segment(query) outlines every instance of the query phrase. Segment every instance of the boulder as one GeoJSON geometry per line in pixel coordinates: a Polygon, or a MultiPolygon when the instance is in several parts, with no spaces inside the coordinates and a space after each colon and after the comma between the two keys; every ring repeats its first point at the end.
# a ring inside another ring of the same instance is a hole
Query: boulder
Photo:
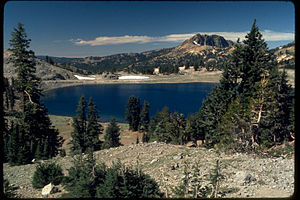
{"type": "Polygon", "coordinates": [[[43,196],[47,196],[52,193],[53,193],[54,185],[51,183],[47,184],[49,185],[44,186],[44,188],[42,190],[42,194],[43,196]]]}
{"type": "Polygon", "coordinates": [[[202,147],[203,146],[205,141],[203,140],[197,140],[196,143],[197,148],[198,147],[202,147]]]}
{"type": "Polygon", "coordinates": [[[244,182],[247,183],[255,182],[256,180],[257,179],[250,174],[246,174],[248,175],[244,178],[244,182]]]}
{"type": "Polygon", "coordinates": [[[196,145],[193,141],[189,141],[186,145],[186,147],[196,147],[196,145]]]}

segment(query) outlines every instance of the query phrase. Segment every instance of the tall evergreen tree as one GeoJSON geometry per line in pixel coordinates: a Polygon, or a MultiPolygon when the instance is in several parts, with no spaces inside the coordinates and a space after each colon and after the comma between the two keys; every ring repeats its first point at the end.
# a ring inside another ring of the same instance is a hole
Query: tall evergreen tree
{"type": "Polygon", "coordinates": [[[14,125],[13,123],[10,133],[11,131],[7,146],[7,158],[9,163],[14,165],[17,159],[17,154],[19,151],[20,144],[19,139],[19,126],[18,124],[14,125]]]}
{"type": "Polygon", "coordinates": [[[140,99],[133,96],[130,96],[127,103],[126,108],[125,119],[128,121],[129,125],[129,130],[136,131],[138,131],[138,129],[140,122],[140,116],[141,110],[140,99]]]}
{"type": "MultiPolygon", "coordinates": [[[[239,93],[243,96],[242,100],[247,100],[246,96],[247,97],[254,97],[255,92],[257,89],[256,83],[260,81],[263,77],[263,73],[270,71],[271,67],[270,63],[271,57],[267,47],[267,45],[262,37],[262,35],[259,31],[258,27],[256,25],[256,20],[255,20],[249,33],[244,37],[247,39],[243,41],[244,45],[242,47],[242,51],[240,57],[242,64],[240,67],[240,75],[241,81],[238,89],[239,93]]],[[[244,103],[248,103],[247,101],[244,103]]]]}
{"type": "Polygon", "coordinates": [[[71,148],[73,153],[76,154],[80,153],[84,153],[85,149],[84,141],[85,137],[86,129],[86,104],[85,100],[84,95],[82,95],[79,100],[76,111],[77,112],[76,116],[73,117],[73,126],[74,130],[73,131],[71,134],[72,139],[69,143],[73,146],[71,148]]]}
{"type": "Polygon", "coordinates": [[[201,120],[203,120],[203,119],[200,114],[200,112],[198,112],[193,115],[191,115],[187,118],[186,123],[185,133],[187,138],[187,140],[191,140],[195,142],[196,144],[197,140],[205,140],[205,136],[204,125],[201,120]]]}
{"type": "Polygon", "coordinates": [[[34,53],[32,50],[28,50],[31,40],[27,39],[27,35],[24,28],[23,24],[19,23],[17,27],[18,28],[14,28],[14,32],[12,32],[12,38],[9,43],[12,48],[8,49],[12,51],[13,60],[12,61],[16,70],[17,74],[17,78],[15,82],[15,86],[17,91],[21,93],[21,105],[23,117],[25,115],[26,105],[28,102],[33,103],[39,103],[40,98],[41,94],[41,90],[38,88],[40,83],[40,79],[34,74],[36,70],[34,65],[34,53]]]}
{"type": "Polygon", "coordinates": [[[99,123],[100,118],[99,117],[96,106],[93,101],[92,97],[90,97],[88,104],[88,117],[86,134],[85,143],[85,149],[87,149],[91,148],[92,151],[101,149],[100,148],[100,144],[99,135],[102,133],[103,129],[102,125],[100,124],[99,123]]]}
{"type": "Polygon", "coordinates": [[[203,101],[202,106],[198,114],[201,118],[197,120],[199,124],[198,129],[199,130],[204,129],[205,135],[205,139],[207,144],[212,146],[220,141],[218,137],[216,137],[218,134],[217,128],[221,122],[221,120],[222,116],[226,113],[228,105],[232,100],[234,93],[231,93],[226,90],[226,85],[221,82],[220,85],[216,86],[206,100],[203,101]]]}
{"type": "Polygon", "coordinates": [[[154,141],[154,140],[162,142],[169,142],[171,141],[170,137],[166,134],[166,127],[170,120],[170,115],[169,108],[167,107],[165,107],[161,110],[163,111],[158,112],[151,120],[149,124],[149,140],[154,141]]]}
{"type": "Polygon", "coordinates": [[[186,134],[185,129],[186,121],[184,118],[183,114],[180,114],[176,112],[175,112],[171,114],[170,118],[170,122],[168,123],[167,124],[166,134],[170,136],[171,140],[171,143],[178,144],[182,145],[187,142],[189,138],[188,137],[186,134]]]}
{"type": "MultiPolygon", "coordinates": [[[[9,152],[13,154],[17,153],[18,157],[15,162],[21,164],[30,162],[34,155],[39,155],[35,153],[38,145],[48,146],[43,149],[44,158],[49,158],[55,156],[57,153],[57,149],[61,146],[60,137],[58,137],[58,132],[52,126],[45,107],[40,104],[41,90],[39,87],[41,80],[35,74],[34,51],[28,50],[31,39],[27,39],[27,35],[24,28],[23,24],[19,23],[12,33],[12,39],[10,40],[10,44],[13,58],[12,62],[16,69],[17,77],[15,81],[11,81],[15,83],[14,87],[20,97],[20,110],[16,110],[22,114],[16,115],[17,117],[15,124],[19,124],[18,132],[19,138],[22,143],[19,147],[17,152],[9,152]],[[46,140],[41,138],[48,138],[46,140]]],[[[11,94],[11,98],[14,99],[14,94],[11,94]]],[[[15,151],[17,150],[11,149],[9,151],[15,151]]]]}
{"type": "Polygon", "coordinates": [[[150,106],[148,102],[144,101],[143,109],[141,110],[140,117],[139,131],[143,132],[147,132],[148,130],[149,123],[150,121],[149,112],[150,106]]]}
{"type": "Polygon", "coordinates": [[[105,149],[113,147],[117,147],[121,145],[119,135],[120,137],[120,129],[116,122],[114,118],[112,118],[109,125],[106,130],[106,132],[104,138],[105,140],[102,145],[102,149],[105,149]]]}
{"type": "Polygon", "coordinates": [[[291,92],[284,75],[280,76],[278,72],[278,66],[271,61],[271,57],[266,45],[256,25],[255,19],[252,27],[242,44],[238,43],[229,60],[224,67],[222,76],[220,81],[220,85],[216,86],[211,93],[203,103],[199,113],[200,119],[200,127],[204,128],[205,133],[205,138],[209,144],[213,145],[219,143],[224,143],[241,141],[253,147],[256,144],[263,144],[266,146],[270,146],[281,140],[289,134],[288,128],[290,123],[289,119],[291,107],[291,92]]]}
{"type": "Polygon", "coordinates": [[[292,110],[292,97],[293,99],[292,89],[287,80],[287,75],[285,71],[281,72],[278,71],[278,68],[274,68],[270,74],[270,88],[274,93],[273,98],[273,102],[270,106],[270,110],[272,110],[275,112],[269,113],[270,123],[271,121],[269,128],[272,132],[272,139],[273,143],[282,143],[285,139],[289,140],[291,139],[291,135],[289,127],[292,122],[290,117],[292,110]]]}

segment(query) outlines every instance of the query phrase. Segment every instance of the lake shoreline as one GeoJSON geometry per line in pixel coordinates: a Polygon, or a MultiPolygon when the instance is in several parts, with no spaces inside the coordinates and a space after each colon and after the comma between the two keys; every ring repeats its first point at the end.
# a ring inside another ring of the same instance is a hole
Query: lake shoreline
{"type": "MultiPolygon", "coordinates": [[[[190,73],[182,74],[158,75],[144,75],[150,78],[144,79],[122,79],[124,80],[116,79],[117,80],[104,78],[98,75],[91,75],[91,77],[96,77],[95,80],[52,80],[42,81],[42,86],[43,92],[45,92],[56,89],[61,88],[75,86],[83,85],[112,84],[153,84],[176,83],[219,83],[222,75],[222,71],[211,71],[213,72],[203,70],[202,71],[198,71],[190,73]]],[[[286,70],[288,77],[287,81],[291,84],[292,88],[295,88],[295,74],[294,70],[286,70]]],[[[122,74],[125,75],[133,75],[131,74],[122,74]]],[[[132,74],[135,75],[137,74],[132,74]]]]}
{"type": "Polygon", "coordinates": [[[117,79],[118,80],[107,79],[103,79],[99,78],[95,80],[59,80],[43,81],[42,84],[43,92],[45,92],[56,89],[60,88],[76,86],[82,85],[113,84],[153,84],[176,83],[198,83],[196,82],[203,83],[218,83],[220,79],[222,71],[216,71],[214,72],[205,72],[181,75],[177,74],[165,75],[149,75],[149,79],[131,79],[133,80],[127,79],[123,80],[117,79]]]}

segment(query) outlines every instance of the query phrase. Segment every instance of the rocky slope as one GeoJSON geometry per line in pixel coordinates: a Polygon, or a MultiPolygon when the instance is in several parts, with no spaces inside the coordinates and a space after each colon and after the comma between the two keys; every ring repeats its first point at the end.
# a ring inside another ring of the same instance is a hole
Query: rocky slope
{"type": "MultiPolygon", "coordinates": [[[[36,75],[42,79],[42,81],[55,80],[75,80],[74,73],[71,72],[67,70],[57,67],[37,58],[34,60],[36,64],[36,75]]],[[[4,49],[3,63],[4,69],[3,67],[4,76],[9,78],[12,77],[16,77],[15,69],[12,62],[13,57],[12,56],[12,52],[8,50],[4,49]]]]}
{"type": "Polygon", "coordinates": [[[278,62],[281,67],[283,67],[291,69],[295,69],[295,41],[292,42],[287,44],[276,48],[271,50],[271,52],[274,56],[274,59],[278,62]]]}
{"type": "MultiPolygon", "coordinates": [[[[273,197],[288,197],[294,194],[294,159],[281,157],[277,158],[261,158],[257,156],[237,153],[232,155],[227,155],[223,153],[218,153],[214,150],[210,150],[203,148],[198,148],[152,142],[154,143],[149,143],[118,147],[99,151],[94,153],[97,163],[104,162],[108,165],[119,159],[122,163],[136,167],[138,162],[141,169],[155,179],[159,184],[162,191],[170,197],[175,197],[171,189],[180,184],[184,175],[185,164],[189,172],[192,172],[192,165],[198,162],[200,172],[198,179],[202,186],[209,185],[209,179],[210,173],[213,169],[217,160],[219,160],[220,166],[220,172],[224,177],[220,183],[219,197],[233,197],[237,198],[256,197],[260,198],[273,197]]],[[[4,178],[8,179],[11,184],[18,188],[17,191],[19,197],[28,198],[37,198],[42,197],[41,190],[36,190],[32,188],[31,183],[32,177],[36,164],[32,164],[10,167],[4,163],[4,178]]],[[[66,173],[71,164],[72,158],[68,156],[63,158],[59,157],[52,159],[60,164],[66,173]]],[[[62,193],[66,192],[62,186],[58,186],[59,191],[55,194],[51,194],[50,197],[59,197],[62,193]]],[[[193,177],[190,173],[189,178],[193,177]]]]}

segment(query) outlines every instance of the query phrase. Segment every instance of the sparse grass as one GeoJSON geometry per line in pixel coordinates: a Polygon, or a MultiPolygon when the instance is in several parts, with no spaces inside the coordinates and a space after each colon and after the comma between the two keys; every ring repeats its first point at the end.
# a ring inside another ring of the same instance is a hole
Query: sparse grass
{"type": "Polygon", "coordinates": [[[227,167],[228,166],[235,167],[233,168],[238,168],[238,163],[243,162],[243,159],[239,158],[234,158],[232,159],[224,159],[222,160],[222,164],[227,167]]]}
{"type": "Polygon", "coordinates": [[[261,179],[259,179],[257,183],[260,185],[266,185],[265,181],[261,179]]]}
{"type": "Polygon", "coordinates": [[[220,193],[223,195],[229,194],[236,193],[241,189],[237,187],[221,187],[220,189],[220,193]]]}
{"type": "MultiPolygon", "coordinates": [[[[58,129],[60,136],[62,136],[65,140],[63,147],[66,151],[68,155],[69,149],[70,148],[68,144],[68,143],[71,139],[71,132],[73,131],[72,122],[72,117],[64,116],[53,115],[49,115],[51,121],[53,126],[57,129],[58,129]]],[[[120,128],[120,135],[121,143],[124,145],[128,145],[136,142],[136,134],[128,131],[129,125],[126,123],[117,123],[120,128]]],[[[104,131],[103,129],[103,134],[100,135],[99,139],[103,141],[104,139],[105,131],[109,124],[109,122],[101,122],[102,127],[103,125],[104,131]]]]}

